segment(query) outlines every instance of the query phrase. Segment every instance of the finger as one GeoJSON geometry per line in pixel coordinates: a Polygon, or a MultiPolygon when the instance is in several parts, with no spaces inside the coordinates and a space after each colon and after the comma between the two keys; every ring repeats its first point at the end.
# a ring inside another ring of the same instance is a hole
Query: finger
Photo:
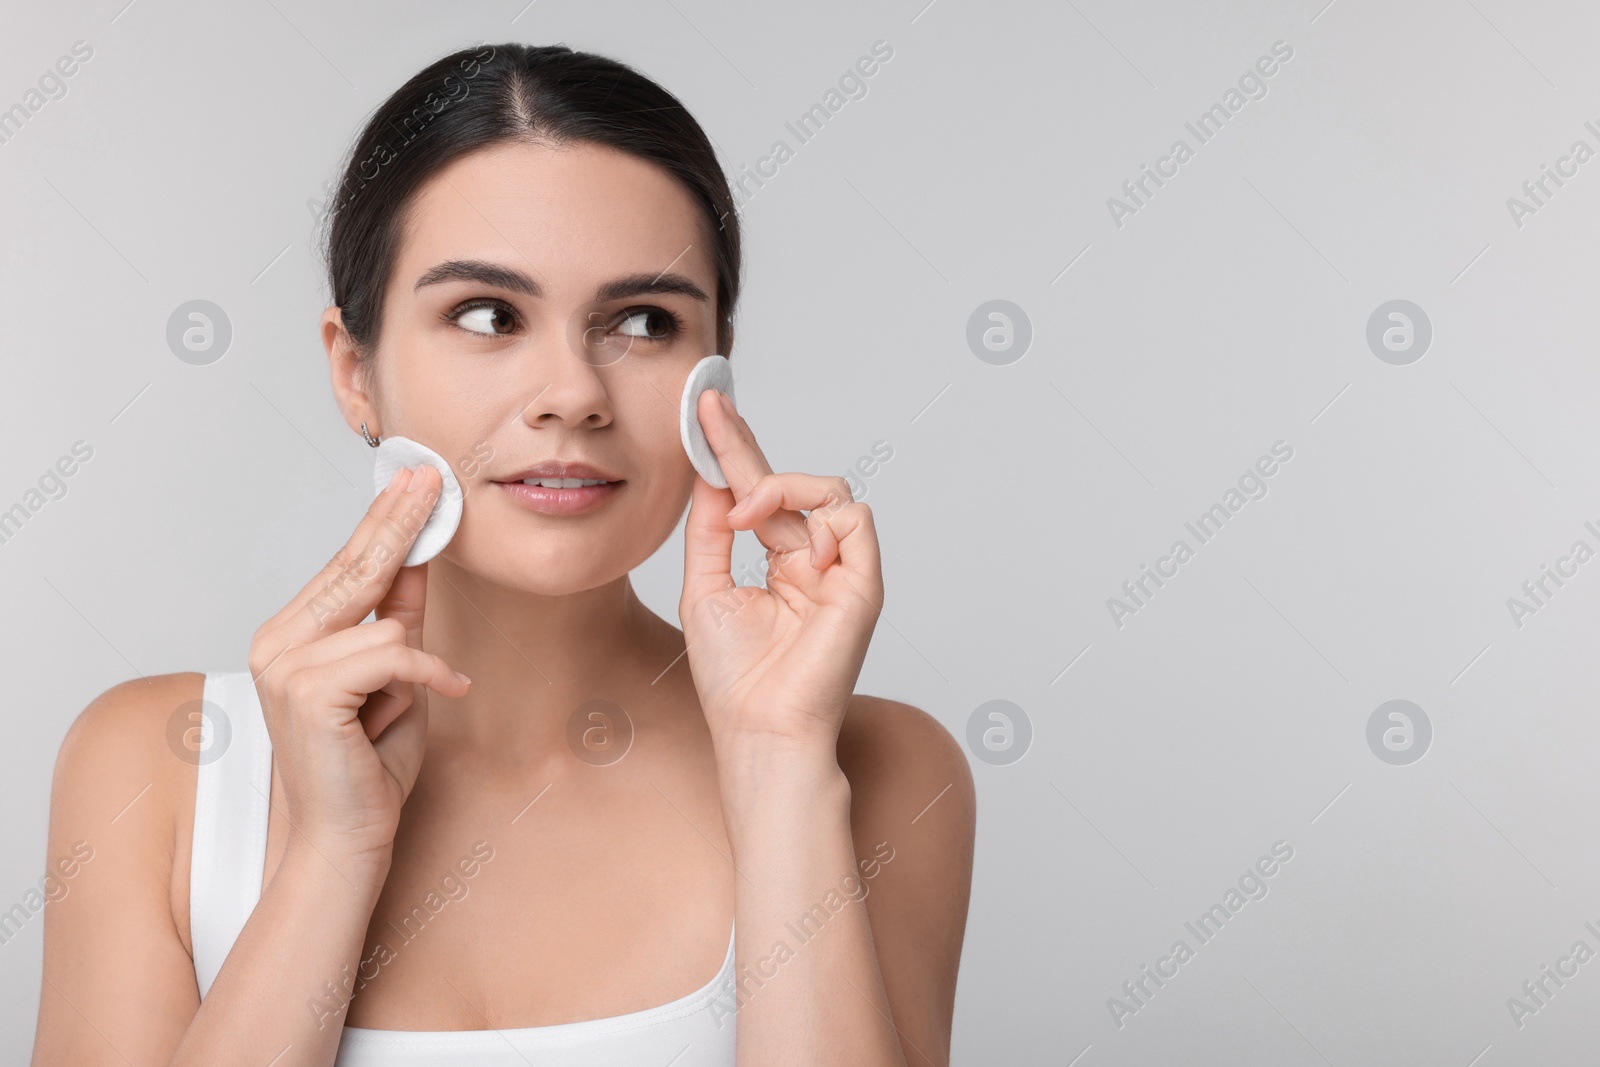
{"type": "Polygon", "coordinates": [[[380,735],[368,734],[382,764],[405,788],[408,795],[417,778],[425,753],[429,711],[428,703],[420,700],[398,713],[385,727],[380,735]]]}
{"type": "Polygon", "coordinates": [[[380,622],[365,623],[332,633],[305,645],[292,648],[287,655],[280,657],[263,677],[271,673],[285,675],[293,671],[321,666],[382,644],[404,643],[405,630],[398,621],[392,620],[380,622]]]}
{"type": "MultiPolygon", "coordinates": [[[[837,549],[837,567],[826,557],[812,558],[810,565],[818,584],[811,594],[813,599],[839,602],[846,596],[860,598],[873,608],[872,619],[882,610],[884,596],[879,544],[871,511],[865,503],[851,502],[837,509],[822,508],[811,512],[812,516],[824,516],[824,527],[837,549]],[[826,574],[838,574],[849,594],[835,587],[832,592],[844,594],[840,597],[829,595],[826,574]]],[[[817,544],[824,535],[820,532],[814,536],[813,544],[817,544]]],[[[803,587],[805,574],[797,576],[803,587]]]]}
{"type": "Polygon", "coordinates": [[[392,619],[400,623],[404,629],[406,644],[421,649],[427,585],[427,563],[411,567],[401,567],[375,607],[374,612],[377,619],[392,619]]]}
{"type": "Polygon", "coordinates": [[[733,496],[729,490],[713,487],[702,478],[696,477],[693,482],[690,508],[686,522],[683,598],[680,604],[680,617],[685,606],[701,603],[707,598],[724,592],[736,585],[731,576],[731,560],[734,532],[725,519],[733,496]]]}
{"type": "MultiPolygon", "coordinates": [[[[402,640],[409,648],[422,649],[422,640],[428,565],[424,563],[413,567],[402,567],[375,610],[376,618],[397,623],[402,629],[402,640]]],[[[362,709],[362,717],[370,739],[379,736],[385,727],[414,703],[414,686],[409,682],[395,681],[372,695],[362,709]]]]}
{"type": "MultiPolygon", "coordinates": [[[[258,628],[253,645],[265,645],[268,637],[276,647],[269,649],[252,647],[252,654],[276,657],[296,644],[287,635],[277,636],[289,621],[303,611],[310,600],[320,592],[342,562],[352,558],[369,543],[375,530],[387,517],[397,490],[402,490],[410,474],[405,467],[395,472],[388,486],[375,496],[349,539],[313,579],[300,589],[288,603],[258,628]]],[[[262,667],[252,660],[252,671],[259,671],[262,667]]]]}
{"type": "Polygon", "coordinates": [[[396,505],[401,502],[413,473],[411,469],[403,467],[396,472],[388,486],[374,497],[367,510],[347,541],[314,579],[296,593],[287,605],[268,621],[268,625],[282,623],[301,611],[312,598],[322,591],[325,581],[332,576],[341,561],[357,556],[369,546],[375,534],[390,517],[396,505]]]}
{"type": "MultiPolygon", "coordinates": [[[[879,543],[871,510],[865,503],[851,502],[837,509],[826,513],[826,525],[837,552],[836,559],[841,567],[866,579],[869,602],[881,608],[882,594],[882,579],[879,543]]],[[[819,569],[827,568],[830,561],[824,558],[819,569]]]]}
{"type": "MultiPolygon", "coordinates": [[[[372,694],[395,682],[423,685],[446,697],[458,698],[465,695],[471,682],[453,670],[441,657],[401,644],[387,643],[312,669],[321,676],[319,680],[325,690],[334,690],[342,695],[339,705],[356,713],[372,694]]],[[[383,722],[369,734],[375,737],[388,722],[383,722]]]]}
{"type": "MultiPolygon", "coordinates": [[[[280,657],[261,677],[276,671],[285,678],[292,672],[322,667],[383,645],[404,645],[406,641],[405,627],[395,618],[358,625],[332,633],[307,645],[291,650],[292,654],[280,657]]],[[[393,682],[368,697],[360,712],[369,739],[376,737],[380,728],[373,725],[374,719],[387,724],[414,701],[414,685],[409,682],[393,682]]]]}
{"type": "Polygon", "coordinates": [[[419,704],[415,696],[415,685],[409,682],[395,681],[370,694],[358,713],[365,734],[369,741],[377,740],[389,726],[403,716],[407,710],[419,704]]]}
{"type": "Polygon", "coordinates": [[[848,484],[842,478],[812,475],[799,472],[774,473],[760,480],[725,520],[732,529],[749,528],[763,517],[785,509],[810,511],[806,521],[813,548],[811,564],[814,569],[823,570],[836,559],[847,567],[865,574],[875,573],[879,565],[877,541],[870,510],[866,505],[853,501],[848,484]]]}
{"type": "Polygon", "coordinates": [[[697,411],[703,431],[717,458],[728,485],[736,500],[741,499],[753,484],[773,469],[743,420],[729,411],[730,403],[723,392],[709,389],[697,399],[697,411]]]}
{"type": "Polygon", "coordinates": [[[811,534],[809,564],[815,570],[824,570],[839,558],[839,540],[829,523],[825,521],[818,522],[809,517],[807,521],[811,534]]]}
{"type": "Polygon", "coordinates": [[[803,472],[769,473],[754,484],[726,517],[734,529],[748,529],[765,517],[787,509],[796,512],[822,510],[832,512],[853,501],[853,496],[846,481],[840,477],[815,475],[803,472]]]}
{"type": "MultiPolygon", "coordinates": [[[[749,425],[720,391],[708,390],[699,398],[697,411],[708,443],[713,449],[736,502],[742,502],[752,486],[773,472],[749,425]]],[[[787,553],[806,546],[808,533],[803,516],[791,511],[779,511],[765,515],[751,528],[765,548],[787,553]]]]}
{"type": "MultiPolygon", "coordinates": [[[[399,619],[391,617],[357,625],[332,633],[294,651],[294,655],[281,658],[270,670],[286,672],[321,667],[382,645],[403,645],[411,647],[405,626],[399,619]]],[[[369,696],[359,711],[368,739],[376,738],[384,727],[414,702],[416,689],[410,681],[393,681],[369,696]]]]}
{"type": "Polygon", "coordinates": [[[332,631],[361,623],[388,591],[420,529],[428,519],[442,487],[442,477],[435,468],[425,464],[415,469],[416,477],[381,493],[353,536],[313,581],[275,619],[277,636],[287,644],[307,643],[332,631]]]}

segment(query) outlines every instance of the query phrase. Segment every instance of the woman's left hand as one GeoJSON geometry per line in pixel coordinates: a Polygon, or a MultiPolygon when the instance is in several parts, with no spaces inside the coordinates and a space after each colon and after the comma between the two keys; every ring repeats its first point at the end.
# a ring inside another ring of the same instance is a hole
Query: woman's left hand
{"type": "Polygon", "coordinates": [[[746,422],[719,391],[709,390],[700,397],[696,413],[730,487],[718,490],[696,474],[685,536],[685,580],[679,607],[691,673],[717,749],[751,738],[774,740],[832,754],[883,600],[880,557],[872,515],[866,503],[855,502],[844,478],[773,472],[746,422]],[[769,550],[766,586],[737,586],[730,571],[736,529],[751,529],[769,550]]]}

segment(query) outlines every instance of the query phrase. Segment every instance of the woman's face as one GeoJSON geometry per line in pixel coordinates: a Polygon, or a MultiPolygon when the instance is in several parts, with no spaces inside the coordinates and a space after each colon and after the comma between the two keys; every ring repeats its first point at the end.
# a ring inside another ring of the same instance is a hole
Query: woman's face
{"type": "MultiPolygon", "coordinates": [[[[418,192],[388,289],[369,395],[381,433],[418,440],[451,462],[465,494],[462,522],[443,558],[499,584],[552,596],[592,588],[626,573],[650,556],[669,535],[686,507],[694,473],[680,443],[678,404],[690,368],[716,349],[716,280],[699,210],[687,192],[661,170],[628,154],[590,144],[561,148],[517,144],[496,146],[459,158],[418,192]],[[526,486],[529,470],[547,462],[587,465],[612,484],[578,491],[526,486]]],[[[355,383],[350,366],[335,359],[335,374],[355,383]]]]}

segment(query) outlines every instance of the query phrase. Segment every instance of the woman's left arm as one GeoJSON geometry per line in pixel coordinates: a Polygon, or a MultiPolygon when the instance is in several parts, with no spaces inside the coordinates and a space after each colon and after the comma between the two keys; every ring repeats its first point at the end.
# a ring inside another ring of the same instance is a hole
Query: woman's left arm
{"type": "Polygon", "coordinates": [[[960,748],[938,722],[907,705],[852,695],[882,601],[881,569],[871,511],[851,497],[844,480],[796,473],[773,474],[745,421],[714,392],[702,395],[697,413],[730,485],[720,491],[697,477],[686,532],[685,584],[680,609],[691,670],[715,746],[724,817],[736,870],[736,997],[739,1063],[748,1065],[851,1064],[916,1067],[948,1063],[951,1013],[970,884],[974,813],[971,775],[960,748]],[[735,529],[753,529],[770,553],[766,588],[737,586],[730,574],[735,529]]]}

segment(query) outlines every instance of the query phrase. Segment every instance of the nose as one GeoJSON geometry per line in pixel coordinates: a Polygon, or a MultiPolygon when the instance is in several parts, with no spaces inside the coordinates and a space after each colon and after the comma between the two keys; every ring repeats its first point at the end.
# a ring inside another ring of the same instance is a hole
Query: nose
{"type": "Polygon", "coordinates": [[[568,330],[568,336],[551,336],[543,343],[530,348],[525,363],[522,387],[531,398],[522,410],[522,419],[529,427],[540,428],[561,425],[571,428],[596,428],[610,424],[614,414],[609,395],[599,371],[602,364],[587,351],[582,333],[574,335],[568,330]]]}

